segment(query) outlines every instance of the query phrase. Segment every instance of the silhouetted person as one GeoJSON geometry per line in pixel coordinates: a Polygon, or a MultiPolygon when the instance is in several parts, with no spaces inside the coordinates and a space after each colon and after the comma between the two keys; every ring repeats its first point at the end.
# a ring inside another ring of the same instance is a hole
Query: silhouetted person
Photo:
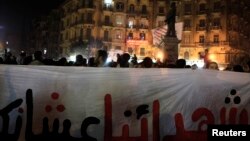
{"type": "Polygon", "coordinates": [[[244,72],[243,67],[240,65],[234,65],[233,67],[233,71],[238,72],[244,72]]]}
{"type": "Polygon", "coordinates": [[[43,61],[42,52],[40,51],[35,51],[34,56],[34,60],[28,65],[44,65],[43,61]]]}
{"type": "Polygon", "coordinates": [[[184,59],[178,59],[176,62],[176,67],[179,68],[185,68],[186,64],[186,60],[184,59]]]}
{"type": "Polygon", "coordinates": [[[79,54],[79,55],[76,56],[76,60],[74,64],[74,66],[87,66],[87,61],[84,57],[83,59],[83,56],[79,54]]]}
{"type": "Polygon", "coordinates": [[[95,62],[98,68],[99,67],[106,67],[109,65],[106,63],[108,56],[107,51],[105,50],[98,50],[97,53],[95,60],[95,62]]]}

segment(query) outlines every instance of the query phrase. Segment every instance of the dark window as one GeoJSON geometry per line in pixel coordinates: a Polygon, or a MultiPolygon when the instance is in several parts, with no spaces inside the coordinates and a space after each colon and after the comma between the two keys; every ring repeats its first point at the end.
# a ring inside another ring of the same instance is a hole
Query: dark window
{"type": "Polygon", "coordinates": [[[220,10],[221,6],[221,5],[220,1],[216,1],[218,2],[214,2],[214,10],[216,11],[220,10]]]}
{"type": "Polygon", "coordinates": [[[147,13],[147,9],[146,5],[143,5],[142,8],[142,13],[145,13],[143,14],[147,13]]]}
{"type": "Polygon", "coordinates": [[[205,20],[203,19],[199,21],[199,27],[205,27],[205,20]]]}
{"type": "Polygon", "coordinates": [[[185,4],[184,9],[185,14],[191,14],[191,4],[185,4]]]}
{"type": "Polygon", "coordinates": [[[199,5],[199,12],[205,12],[206,10],[206,5],[207,4],[203,3],[199,5]]]}
{"type": "Polygon", "coordinates": [[[134,12],[135,11],[134,6],[132,3],[129,7],[129,12],[134,12]]]}
{"type": "Polygon", "coordinates": [[[87,39],[90,39],[92,35],[91,31],[92,32],[93,31],[89,28],[87,28],[86,35],[87,39]]]}
{"type": "Polygon", "coordinates": [[[128,36],[128,39],[133,39],[133,33],[131,31],[128,36]]]}
{"type": "Polygon", "coordinates": [[[104,41],[108,41],[109,39],[109,31],[105,30],[104,33],[104,41]]]}
{"type": "Polygon", "coordinates": [[[164,7],[159,7],[159,12],[160,14],[164,14],[164,7]]]}
{"type": "Polygon", "coordinates": [[[214,43],[219,43],[219,35],[214,35],[214,43]]]}
{"type": "Polygon", "coordinates": [[[124,9],[124,4],[120,2],[119,1],[116,5],[117,12],[118,11],[123,11],[124,9]]]}
{"type": "Polygon", "coordinates": [[[185,21],[184,19],[184,27],[191,27],[191,23],[190,19],[186,19],[185,21]]]}
{"type": "Polygon", "coordinates": [[[92,21],[92,13],[87,13],[87,21],[92,21]]]}
{"type": "Polygon", "coordinates": [[[109,16],[105,16],[105,23],[106,25],[110,23],[110,17],[109,16]]]}
{"type": "Polygon", "coordinates": [[[220,18],[215,18],[213,21],[213,26],[217,26],[215,27],[220,26],[220,18]]]}
{"type": "Polygon", "coordinates": [[[204,43],[205,41],[205,39],[204,35],[200,35],[202,36],[199,36],[199,43],[204,43]]]}

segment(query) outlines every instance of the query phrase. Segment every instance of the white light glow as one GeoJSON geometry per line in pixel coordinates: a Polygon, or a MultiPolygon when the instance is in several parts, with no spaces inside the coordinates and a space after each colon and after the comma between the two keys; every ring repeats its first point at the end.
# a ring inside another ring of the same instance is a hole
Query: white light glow
{"type": "Polygon", "coordinates": [[[76,59],[76,55],[71,55],[69,58],[70,61],[74,61],[75,63],[76,59]]]}
{"type": "Polygon", "coordinates": [[[112,0],[104,0],[104,3],[107,4],[112,4],[112,0]]]}
{"type": "Polygon", "coordinates": [[[197,68],[203,68],[204,66],[204,60],[186,60],[186,65],[190,65],[191,66],[195,64],[199,67],[197,68]]]}

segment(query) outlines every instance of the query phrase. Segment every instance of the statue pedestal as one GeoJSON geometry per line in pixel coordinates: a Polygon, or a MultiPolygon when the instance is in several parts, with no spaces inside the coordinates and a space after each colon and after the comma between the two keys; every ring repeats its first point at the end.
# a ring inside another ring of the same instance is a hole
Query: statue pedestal
{"type": "Polygon", "coordinates": [[[164,40],[163,38],[162,50],[163,48],[164,58],[164,63],[167,64],[175,64],[178,59],[178,45],[180,42],[177,37],[173,37],[165,36],[164,40]]]}

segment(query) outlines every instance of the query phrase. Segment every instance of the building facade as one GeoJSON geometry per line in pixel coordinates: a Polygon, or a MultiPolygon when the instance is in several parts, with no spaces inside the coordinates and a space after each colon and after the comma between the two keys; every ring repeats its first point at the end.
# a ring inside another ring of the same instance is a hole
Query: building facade
{"type": "Polygon", "coordinates": [[[96,49],[101,48],[109,51],[116,50],[121,50],[132,55],[136,54],[139,58],[143,58],[147,56],[157,58],[157,52],[159,52],[159,48],[153,44],[152,29],[165,25],[165,16],[169,8],[171,2],[177,2],[177,22],[183,22],[182,40],[179,46],[179,58],[183,58],[189,61],[197,61],[202,60],[206,49],[209,53],[210,60],[216,62],[221,65],[236,64],[246,62],[249,57],[249,22],[249,0],[174,0],[170,1],[164,0],[80,0],[68,0],[59,7],[63,10],[63,15],[61,19],[60,44],[63,56],[70,56],[72,46],[78,42],[84,43],[87,45],[79,46],[88,50],[88,55],[93,56],[96,49]]]}
{"type": "Polygon", "coordinates": [[[179,20],[183,21],[184,23],[183,31],[182,35],[182,39],[179,50],[179,58],[183,58],[187,60],[196,61],[200,59],[204,56],[205,50],[208,50],[209,54],[209,59],[223,66],[230,64],[234,65],[244,63],[249,60],[249,53],[250,49],[248,45],[250,40],[249,39],[249,1],[243,0],[183,0],[182,2],[178,1],[178,8],[179,20]]]}

